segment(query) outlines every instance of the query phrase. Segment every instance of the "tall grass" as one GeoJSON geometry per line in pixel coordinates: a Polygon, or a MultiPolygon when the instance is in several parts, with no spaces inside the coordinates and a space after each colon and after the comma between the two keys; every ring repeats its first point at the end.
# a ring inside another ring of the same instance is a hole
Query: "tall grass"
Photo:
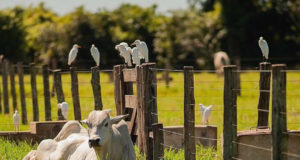
{"type": "Polygon", "coordinates": [[[32,146],[31,143],[32,142],[21,141],[17,143],[15,142],[5,140],[1,138],[0,139],[0,159],[3,160],[19,160],[23,159],[24,156],[30,151],[37,148],[37,144],[36,144],[32,146]]]}

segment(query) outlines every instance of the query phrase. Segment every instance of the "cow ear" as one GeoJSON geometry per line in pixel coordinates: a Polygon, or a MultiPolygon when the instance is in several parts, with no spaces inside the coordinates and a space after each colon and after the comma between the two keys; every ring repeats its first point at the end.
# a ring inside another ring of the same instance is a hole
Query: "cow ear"
{"type": "Polygon", "coordinates": [[[114,117],[111,118],[110,121],[111,119],[111,124],[116,124],[122,120],[123,119],[127,118],[129,115],[130,114],[125,114],[127,115],[121,115],[114,117]]]}
{"type": "Polygon", "coordinates": [[[87,124],[87,119],[83,119],[85,120],[81,120],[80,123],[87,124]]]}
{"type": "Polygon", "coordinates": [[[105,113],[109,114],[113,111],[110,109],[106,109],[102,111],[107,112],[105,113]]]}

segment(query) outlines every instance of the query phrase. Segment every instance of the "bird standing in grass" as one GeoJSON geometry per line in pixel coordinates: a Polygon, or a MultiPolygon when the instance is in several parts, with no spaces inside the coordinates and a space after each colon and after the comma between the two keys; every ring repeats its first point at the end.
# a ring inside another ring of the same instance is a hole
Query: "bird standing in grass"
{"type": "Polygon", "coordinates": [[[136,45],[137,48],[139,52],[139,58],[141,59],[145,59],[145,62],[149,62],[148,51],[149,53],[147,45],[144,41],[136,40],[130,45],[133,46],[131,45],[136,45]]]}
{"type": "Polygon", "coordinates": [[[73,61],[74,61],[76,57],[78,52],[78,48],[80,48],[82,47],[76,44],[75,43],[69,53],[68,61],[68,65],[71,65],[73,61]]]}
{"type": "Polygon", "coordinates": [[[265,61],[267,61],[269,57],[269,50],[268,43],[266,42],[267,41],[262,38],[264,37],[260,37],[258,43],[263,55],[265,61]]]}
{"type": "Polygon", "coordinates": [[[207,124],[206,125],[208,124],[208,119],[210,115],[211,111],[212,105],[207,106],[207,107],[202,104],[199,104],[200,109],[202,113],[202,120],[203,124],[207,124]]]}
{"type": "Polygon", "coordinates": [[[101,65],[100,64],[100,53],[97,48],[97,46],[96,48],[94,44],[92,44],[90,51],[93,58],[96,63],[97,66],[101,65]]]}
{"type": "Polygon", "coordinates": [[[67,120],[68,110],[68,103],[66,102],[61,102],[63,103],[58,103],[58,109],[60,109],[62,114],[65,120],[66,118],[67,120]]]}
{"type": "Polygon", "coordinates": [[[19,131],[19,122],[20,120],[19,115],[17,110],[15,110],[15,113],[13,115],[13,122],[15,129],[15,131],[19,131]]]}

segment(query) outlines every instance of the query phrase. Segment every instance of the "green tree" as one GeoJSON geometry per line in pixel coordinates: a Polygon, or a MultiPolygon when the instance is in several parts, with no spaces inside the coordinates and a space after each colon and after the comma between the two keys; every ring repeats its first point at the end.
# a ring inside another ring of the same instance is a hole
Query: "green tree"
{"type": "Polygon", "coordinates": [[[3,54],[5,58],[9,59],[9,60],[14,62],[26,59],[26,55],[24,54],[26,50],[26,42],[25,38],[26,34],[24,27],[22,23],[22,18],[21,20],[20,16],[23,12],[23,9],[19,7],[15,7],[15,8],[2,11],[0,11],[0,36],[1,34],[0,43],[0,54],[3,54]]]}

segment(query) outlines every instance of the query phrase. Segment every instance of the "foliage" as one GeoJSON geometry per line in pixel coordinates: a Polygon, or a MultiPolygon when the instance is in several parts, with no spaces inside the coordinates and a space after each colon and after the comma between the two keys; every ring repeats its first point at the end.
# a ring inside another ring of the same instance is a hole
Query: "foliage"
{"type": "Polygon", "coordinates": [[[20,17],[23,11],[23,9],[17,7],[9,11],[8,10],[0,11],[0,37],[1,35],[0,42],[0,54],[2,54],[7,58],[12,60],[15,61],[23,60],[24,59],[26,55],[24,53],[26,52],[25,47],[26,49],[26,41],[25,39],[26,33],[25,29],[22,24],[22,20],[20,17]],[[10,53],[15,53],[13,54],[10,53]]]}
{"type": "Polygon", "coordinates": [[[172,17],[165,17],[165,23],[161,25],[156,34],[156,37],[154,42],[155,50],[158,54],[157,60],[165,65],[164,66],[168,68],[176,66],[190,65],[203,67],[206,66],[210,66],[212,63],[212,53],[220,50],[220,42],[222,38],[225,34],[225,31],[222,27],[220,17],[220,5],[216,3],[214,11],[203,13],[199,17],[198,13],[192,10],[188,11],[173,12],[172,17]]]}
{"type": "Polygon", "coordinates": [[[78,55],[77,65],[81,68],[88,68],[94,65],[89,49],[91,44],[95,44],[99,48],[101,55],[101,68],[110,68],[115,64],[124,63],[113,46],[123,41],[131,44],[136,38],[145,41],[148,45],[150,56],[150,61],[156,61],[160,67],[172,68],[187,65],[203,68],[212,68],[212,53],[221,50],[228,52],[231,57],[241,57],[243,65],[249,66],[261,60],[261,54],[257,42],[261,35],[268,41],[270,48],[270,56],[273,63],[295,60],[295,56],[300,56],[300,35],[299,1],[295,0],[256,0],[252,1],[224,0],[186,0],[190,7],[186,10],[176,10],[161,14],[156,11],[157,5],[144,8],[136,5],[124,4],[111,11],[101,9],[94,13],[90,13],[81,6],[66,15],[56,15],[42,3],[38,5],[25,8],[17,7],[0,11],[0,46],[0,54],[5,54],[5,57],[14,62],[22,60],[26,63],[47,63],[54,68],[66,68],[68,53],[73,44],[77,43],[83,46],[78,55]]]}

